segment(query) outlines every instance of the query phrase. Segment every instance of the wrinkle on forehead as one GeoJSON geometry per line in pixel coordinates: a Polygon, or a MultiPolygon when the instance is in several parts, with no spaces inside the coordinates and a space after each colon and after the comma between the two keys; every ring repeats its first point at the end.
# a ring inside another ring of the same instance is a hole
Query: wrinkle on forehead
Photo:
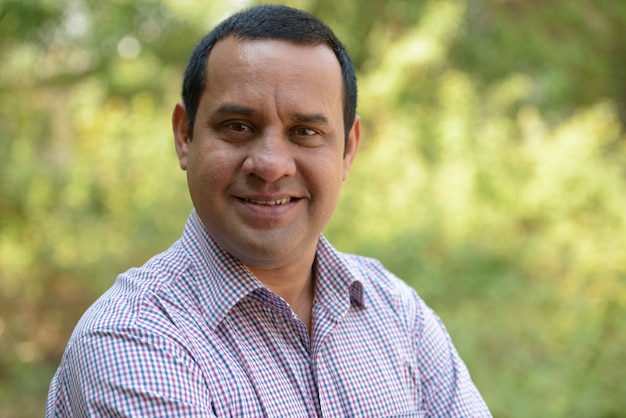
{"type": "Polygon", "coordinates": [[[227,105],[258,112],[271,107],[284,112],[289,109],[290,117],[303,121],[315,119],[319,122],[323,119],[330,121],[339,117],[343,122],[343,95],[341,69],[338,61],[332,50],[324,44],[302,45],[280,40],[252,40],[227,37],[216,44],[209,58],[207,71],[206,92],[215,100],[220,95],[220,107],[227,105]],[[316,98],[317,102],[309,101],[306,108],[301,106],[302,97],[316,98]]]}

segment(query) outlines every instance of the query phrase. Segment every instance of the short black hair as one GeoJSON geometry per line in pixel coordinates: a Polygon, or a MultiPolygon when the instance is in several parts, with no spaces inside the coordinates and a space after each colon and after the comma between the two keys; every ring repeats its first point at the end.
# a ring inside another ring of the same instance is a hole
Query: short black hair
{"type": "Polygon", "coordinates": [[[200,40],[192,52],[184,74],[182,97],[189,119],[189,134],[191,138],[200,99],[205,88],[207,62],[211,51],[217,42],[233,34],[242,39],[258,40],[271,39],[282,40],[301,45],[312,45],[323,44],[328,46],[335,54],[340,64],[344,91],[343,98],[343,111],[345,135],[346,142],[356,116],[357,90],[356,73],[352,62],[345,48],[329,27],[316,17],[306,12],[285,6],[277,5],[264,5],[247,9],[233,15],[222,22],[200,40]]]}

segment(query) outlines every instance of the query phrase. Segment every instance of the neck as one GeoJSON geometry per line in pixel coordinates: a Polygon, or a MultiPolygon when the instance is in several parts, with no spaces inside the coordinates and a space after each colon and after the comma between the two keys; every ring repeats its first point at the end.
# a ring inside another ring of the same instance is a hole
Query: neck
{"type": "Polygon", "coordinates": [[[266,285],[271,291],[280,296],[287,302],[298,317],[306,326],[308,331],[311,333],[312,311],[315,283],[313,271],[310,264],[306,270],[292,268],[268,270],[262,270],[248,267],[262,283],[266,285]]]}

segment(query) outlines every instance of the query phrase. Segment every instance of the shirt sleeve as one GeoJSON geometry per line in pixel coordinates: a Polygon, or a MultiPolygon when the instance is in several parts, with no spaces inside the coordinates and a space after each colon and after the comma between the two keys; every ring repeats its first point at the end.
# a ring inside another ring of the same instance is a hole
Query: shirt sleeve
{"type": "Polygon", "coordinates": [[[207,386],[190,356],[175,344],[159,336],[133,329],[94,331],[77,338],[67,349],[60,366],[51,384],[45,417],[80,417],[103,416],[128,417],[164,417],[168,416],[187,417],[213,417],[207,386]]]}
{"type": "Polygon", "coordinates": [[[474,384],[466,367],[456,350],[447,331],[438,316],[422,302],[421,307],[421,316],[422,321],[418,321],[417,337],[418,349],[418,363],[420,368],[422,384],[422,406],[428,417],[491,417],[492,415],[474,384]]]}

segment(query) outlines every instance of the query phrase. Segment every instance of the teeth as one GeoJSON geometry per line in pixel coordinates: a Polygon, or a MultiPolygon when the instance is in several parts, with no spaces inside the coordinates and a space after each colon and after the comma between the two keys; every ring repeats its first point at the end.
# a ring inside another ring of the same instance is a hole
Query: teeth
{"type": "Polygon", "coordinates": [[[292,199],[288,197],[283,199],[266,201],[264,200],[246,199],[247,202],[250,202],[255,204],[271,206],[279,205],[289,203],[292,199]]]}

